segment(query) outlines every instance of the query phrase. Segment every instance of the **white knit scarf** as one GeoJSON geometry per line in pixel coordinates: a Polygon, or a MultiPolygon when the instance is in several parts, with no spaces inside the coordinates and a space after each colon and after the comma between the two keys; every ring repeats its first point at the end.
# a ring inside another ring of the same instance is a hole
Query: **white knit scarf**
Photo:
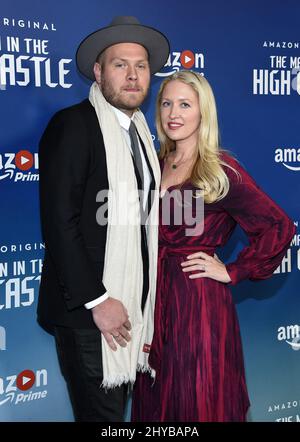
{"type": "Polygon", "coordinates": [[[138,197],[138,190],[130,151],[122,133],[121,127],[111,106],[104,98],[97,83],[95,81],[90,88],[89,100],[95,109],[103,136],[106,153],[109,186],[107,235],[103,276],[103,282],[110,296],[121,301],[127,309],[132,327],[131,332],[131,340],[125,348],[119,346],[116,352],[112,351],[102,335],[103,387],[112,388],[128,382],[134,383],[137,370],[153,372],[148,364],[148,353],[144,351],[146,345],[150,345],[153,337],[153,323],[156,285],[158,238],[158,191],[160,179],[160,168],[150,132],[142,112],[138,110],[134,115],[134,122],[143,141],[155,179],[155,195],[151,211],[147,221],[147,233],[149,256],[149,292],[143,315],[141,311],[141,300],[143,280],[143,269],[141,249],[140,209],[138,197]],[[130,209],[131,222],[127,222],[126,213],[130,209]],[[129,196],[129,201],[125,200],[129,196]]]}

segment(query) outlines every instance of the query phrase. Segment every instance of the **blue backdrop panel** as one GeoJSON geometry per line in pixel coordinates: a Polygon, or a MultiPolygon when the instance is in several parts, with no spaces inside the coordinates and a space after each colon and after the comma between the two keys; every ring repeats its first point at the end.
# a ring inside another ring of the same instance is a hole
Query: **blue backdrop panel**
{"type": "MultiPolygon", "coordinates": [[[[154,104],[159,84],[164,77],[181,68],[193,69],[204,74],[212,84],[216,98],[223,146],[234,152],[264,190],[280,204],[298,225],[300,215],[299,204],[300,144],[299,140],[300,100],[300,42],[298,29],[299,1],[213,0],[175,2],[154,0],[148,3],[135,0],[121,1],[91,0],[87,3],[77,0],[42,2],[31,0],[2,0],[0,15],[0,186],[1,192],[0,235],[0,421],[69,421],[73,419],[66,388],[58,367],[53,338],[40,329],[36,322],[36,307],[43,251],[39,222],[38,189],[38,141],[49,119],[55,111],[79,101],[87,96],[90,84],[78,74],[74,61],[75,51],[80,41],[92,31],[108,24],[115,15],[135,15],[144,23],[161,29],[171,40],[171,52],[167,64],[153,79],[150,94],[143,107],[154,137],[154,104]]],[[[282,264],[271,280],[258,283],[244,282],[234,288],[243,341],[247,379],[251,403],[249,421],[300,421],[300,388],[297,376],[300,368],[300,302],[299,298],[300,266],[299,237],[297,233],[282,264]]],[[[246,242],[244,234],[238,228],[230,243],[219,255],[227,262],[233,259],[246,242]]]]}

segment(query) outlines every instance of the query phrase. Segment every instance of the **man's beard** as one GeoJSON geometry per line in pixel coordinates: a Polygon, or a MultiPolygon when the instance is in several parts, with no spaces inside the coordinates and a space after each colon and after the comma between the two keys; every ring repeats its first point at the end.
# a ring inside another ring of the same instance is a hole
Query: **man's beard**
{"type": "Polygon", "coordinates": [[[111,85],[111,83],[102,77],[100,83],[101,91],[104,97],[108,103],[117,108],[131,111],[136,109],[142,104],[146,97],[148,92],[149,87],[145,90],[140,88],[138,100],[137,98],[132,104],[129,97],[131,93],[127,93],[127,100],[125,96],[122,96],[122,92],[116,92],[111,85]]]}

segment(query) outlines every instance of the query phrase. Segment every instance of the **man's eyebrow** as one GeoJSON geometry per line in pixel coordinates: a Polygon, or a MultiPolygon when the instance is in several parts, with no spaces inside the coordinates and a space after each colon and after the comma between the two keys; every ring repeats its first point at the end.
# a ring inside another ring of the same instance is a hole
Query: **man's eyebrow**
{"type": "MultiPolygon", "coordinates": [[[[119,57],[115,57],[110,61],[123,61],[127,62],[125,61],[130,61],[130,60],[125,58],[119,57]]],[[[136,60],[136,62],[148,62],[148,59],[146,58],[142,58],[144,59],[136,60]]]]}

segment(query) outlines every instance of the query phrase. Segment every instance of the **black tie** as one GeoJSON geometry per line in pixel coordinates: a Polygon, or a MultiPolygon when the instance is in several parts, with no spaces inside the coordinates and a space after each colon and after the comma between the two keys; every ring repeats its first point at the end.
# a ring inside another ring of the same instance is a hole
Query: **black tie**
{"type": "Polygon", "coordinates": [[[131,142],[131,146],[135,163],[141,180],[142,188],[143,189],[144,182],[143,171],[143,167],[141,154],[137,135],[136,127],[133,121],[132,120],[129,129],[129,133],[131,142]]]}
{"type": "MultiPolygon", "coordinates": [[[[141,220],[141,248],[143,264],[143,286],[141,306],[143,312],[147,297],[149,286],[149,260],[147,242],[147,237],[146,232],[145,225],[143,220],[145,217],[143,209],[143,199],[142,196],[140,200],[141,220]]],[[[131,146],[133,155],[133,159],[140,179],[141,185],[141,190],[144,190],[144,180],[142,159],[141,154],[136,127],[132,120],[129,129],[129,133],[131,142],[131,146]]]]}

